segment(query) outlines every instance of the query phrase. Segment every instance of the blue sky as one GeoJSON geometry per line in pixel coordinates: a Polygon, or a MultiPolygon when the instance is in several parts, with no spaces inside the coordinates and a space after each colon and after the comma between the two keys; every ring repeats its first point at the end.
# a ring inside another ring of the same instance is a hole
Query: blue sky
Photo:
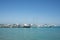
{"type": "Polygon", "coordinates": [[[8,24],[13,23],[27,23],[40,24],[60,24],[60,0],[0,0],[0,23],[4,23],[5,24],[10,23],[8,24]]]}

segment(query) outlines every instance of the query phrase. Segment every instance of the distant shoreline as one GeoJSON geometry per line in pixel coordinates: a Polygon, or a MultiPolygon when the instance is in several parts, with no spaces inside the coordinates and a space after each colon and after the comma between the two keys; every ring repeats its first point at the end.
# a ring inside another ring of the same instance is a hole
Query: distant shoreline
{"type": "Polygon", "coordinates": [[[38,24],[0,24],[0,28],[60,28],[60,26],[56,25],[48,24],[50,25],[46,24],[42,24],[44,25],[38,24]]]}

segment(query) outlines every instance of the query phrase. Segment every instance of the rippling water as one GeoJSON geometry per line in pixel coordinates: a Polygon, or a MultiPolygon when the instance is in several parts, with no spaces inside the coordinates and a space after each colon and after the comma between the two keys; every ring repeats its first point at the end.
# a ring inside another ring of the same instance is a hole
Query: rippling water
{"type": "Polygon", "coordinates": [[[0,28],[0,40],[60,40],[60,28],[0,28]]]}

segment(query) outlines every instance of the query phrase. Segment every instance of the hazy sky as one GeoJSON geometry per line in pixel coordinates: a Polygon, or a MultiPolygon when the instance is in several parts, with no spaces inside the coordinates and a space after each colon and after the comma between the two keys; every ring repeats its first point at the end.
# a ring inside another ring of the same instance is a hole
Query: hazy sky
{"type": "Polygon", "coordinates": [[[3,24],[10,23],[27,23],[40,24],[60,24],[60,0],[0,0],[0,23],[5,23],[3,24]]]}

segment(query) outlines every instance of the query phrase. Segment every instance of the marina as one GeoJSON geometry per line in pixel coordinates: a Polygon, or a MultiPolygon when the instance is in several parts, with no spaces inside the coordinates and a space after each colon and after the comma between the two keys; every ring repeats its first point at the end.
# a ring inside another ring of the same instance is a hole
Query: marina
{"type": "Polygon", "coordinates": [[[60,28],[60,26],[59,25],[55,25],[49,24],[51,25],[45,24],[41,25],[35,24],[30,25],[32,24],[0,24],[0,28],[60,28]]]}

